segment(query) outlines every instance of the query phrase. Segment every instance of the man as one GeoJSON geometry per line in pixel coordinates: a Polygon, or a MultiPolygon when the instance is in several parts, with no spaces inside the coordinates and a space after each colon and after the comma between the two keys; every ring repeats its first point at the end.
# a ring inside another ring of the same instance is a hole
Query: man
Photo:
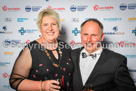
{"type": "Polygon", "coordinates": [[[75,66],[75,69],[73,77],[73,90],[76,91],[81,91],[88,87],[87,86],[95,91],[136,91],[134,83],[128,71],[127,64],[127,58],[122,55],[114,52],[107,49],[103,49],[101,45],[101,41],[104,39],[103,26],[98,20],[94,19],[89,19],[82,23],[81,28],[81,33],[80,31],[81,38],[81,42],[83,46],[83,48],[79,48],[72,51],[72,58],[74,62],[75,66]]]}

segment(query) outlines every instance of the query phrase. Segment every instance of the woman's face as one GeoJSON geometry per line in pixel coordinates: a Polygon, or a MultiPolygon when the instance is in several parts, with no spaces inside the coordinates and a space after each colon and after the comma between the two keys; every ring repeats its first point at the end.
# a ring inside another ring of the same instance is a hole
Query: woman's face
{"type": "Polygon", "coordinates": [[[56,20],[54,20],[56,19],[48,16],[44,16],[42,19],[40,30],[43,38],[45,40],[43,41],[50,42],[50,43],[56,41],[57,37],[58,39],[59,33],[59,26],[56,20]]]}

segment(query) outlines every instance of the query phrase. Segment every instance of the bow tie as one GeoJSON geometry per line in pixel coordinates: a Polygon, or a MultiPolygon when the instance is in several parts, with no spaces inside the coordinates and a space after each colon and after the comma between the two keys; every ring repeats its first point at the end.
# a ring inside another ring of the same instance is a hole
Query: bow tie
{"type": "Polygon", "coordinates": [[[83,52],[82,54],[82,58],[85,58],[89,56],[92,56],[93,59],[95,59],[97,55],[95,54],[91,54],[87,55],[87,54],[83,52]]]}

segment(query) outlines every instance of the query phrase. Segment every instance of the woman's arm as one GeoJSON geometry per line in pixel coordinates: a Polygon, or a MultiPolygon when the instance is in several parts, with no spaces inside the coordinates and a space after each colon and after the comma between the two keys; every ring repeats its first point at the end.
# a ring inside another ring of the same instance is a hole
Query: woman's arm
{"type": "Polygon", "coordinates": [[[34,81],[27,79],[29,75],[32,64],[32,59],[29,48],[26,47],[24,50],[22,50],[15,63],[10,77],[10,84],[13,89],[20,90],[38,90],[40,91],[41,89],[41,82],[39,81],[34,81]]]}
{"type": "Polygon", "coordinates": [[[11,87],[14,89],[23,91],[25,90],[30,91],[28,90],[33,91],[33,90],[37,91],[41,91],[43,90],[47,91],[51,90],[56,91],[60,91],[57,89],[60,89],[59,82],[54,80],[38,81],[29,80],[28,78],[32,65],[32,59],[31,54],[29,48],[25,48],[20,54],[17,59],[15,63],[13,68],[12,73],[9,80],[10,82],[11,87]]]}

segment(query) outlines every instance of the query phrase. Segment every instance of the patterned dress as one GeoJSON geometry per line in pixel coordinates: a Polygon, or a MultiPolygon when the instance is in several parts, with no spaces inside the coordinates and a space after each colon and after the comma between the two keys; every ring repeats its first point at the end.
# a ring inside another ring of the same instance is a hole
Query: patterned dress
{"type": "MultiPolygon", "coordinates": [[[[56,50],[58,54],[58,59],[56,59],[52,52],[52,50],[45,49],[43,46],[36,41],[33,41],[26,46],[29,48],[32,60],[32,65],[28,75],[24,75],[17,73],[13,70],[12,74],[10,79],[14,78],[14,75],[20,75],[20,79],[19,78],[15,79],[17,80],[16,86],[12,88],[16,88],[17,90],[17,86],[25,79],[29,79],[37,81],[54,80],[59,80],[61,84],[62,88],[62,91],[70,91],[72,88],[72,77],[74,69],[73,61],[71,59],[71,49],[65,42],[58,40],[58,46],[56,50]],[[54,66],[53,63],[57,64],[58,66],[59,67],[54,66]],[[63,53],[61,54],[60,55],[60,50],[63,53]],[[21,81],[19,83],[18,80],[20,80],[21,81]],[[48,53],[44,52],[47,51],[48,53]]],[[[13,84],[10,85],[14,86],[13,84]]],[[[20,54],[19,57],[21,54],[20,52],[20,54]]],[[[17,59],[16,61],[18,61],[17,59]]]]}

